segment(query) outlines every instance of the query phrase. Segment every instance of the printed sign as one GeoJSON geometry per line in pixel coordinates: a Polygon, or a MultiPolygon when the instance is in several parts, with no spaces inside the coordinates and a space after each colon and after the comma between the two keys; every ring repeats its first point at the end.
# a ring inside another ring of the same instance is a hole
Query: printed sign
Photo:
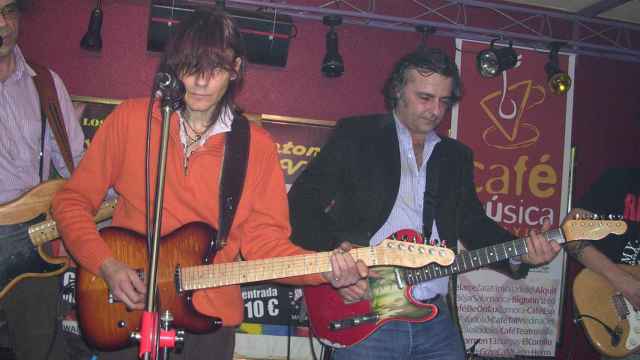
{"type": "MultiPolygon", "coordinates": [[[[493,78],[481,78],[476,68],[476,55],[489,44],[457,40],[457,48],[461,50],[457,57],[465,89],[464,97],[454,113],[453,126],[458,138],[474,150],[476,190],[488,216],[519,237],[525,237],[530,229],[539,229],[546,219],[556,228],[566,209],[568,166],[568,152],[570,141],[572,90],[565,95],[555,95],[547,88],[544,68],[549,55],[529,49],[515,49],[520,56],[520,65],[493,78]]],[[[467,347],[476,344],[476,354],[490,356],[554,356],[560,321],[560,306],[563,283],[564,253],[548,265],[532,269],[526,279],[516,281],[490,270],[480,270],[459,276],[457,285],[459,317],[467,347]]],[[[560,67],[572,72],[573,58],[560,55],[560,67]]]]}

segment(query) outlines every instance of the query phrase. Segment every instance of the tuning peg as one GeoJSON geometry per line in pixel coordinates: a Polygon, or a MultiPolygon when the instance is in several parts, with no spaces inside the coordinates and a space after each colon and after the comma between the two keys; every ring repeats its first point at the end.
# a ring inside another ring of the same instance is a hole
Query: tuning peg
{"type": "Polygon", "coordinates": [[[602,217],[601,216],[597,214],[593,214],[592,216],[592,220],[598,220],[602,217]]]}

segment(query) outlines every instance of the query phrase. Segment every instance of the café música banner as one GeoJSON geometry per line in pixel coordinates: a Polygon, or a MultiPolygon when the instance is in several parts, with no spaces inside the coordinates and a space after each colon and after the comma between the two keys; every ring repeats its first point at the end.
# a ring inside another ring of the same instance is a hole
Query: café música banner
{"type": "MultiPolygon", "coordinates": [[[[305,167],[318,153],[333,128],[333,122],[318,120],[296,118],[273,115],[263,115],[247,114],[248,118],[257,122],[270,133],[276,143],[285,180],[288,189],[305,167]]],[[[278,325],[289,325],[302,323],[298,317],[302,293],[301,289],[287,286],[266,283],[257,285],[242,286],[242,295],[244,302],[245,322],[240,328],[241,332],[256,334],[286,335],[288,330],[278,325]]],[[[85,97],[73,97],[72,99],[86,138],[85,144],[88,146],[97,129],[101,126],[104,120],[120,101],[116,100],[85,97]]],[[[294,334],[306,336],[306,329],[297,327],[294,334]]]]}
{"type": "MultiPolygon", "coordinates": [[[[465,88],[464,95],[453,115],[452,134],[474,150],[476,190],[488,216],[518,237],[524,237],[530,229],[540,229],[544,219],[549,220],[556,229],[566,210],[573,90],[564,95],[555,95],[548,88],[544,67],[548,60],[548,52],[519,48],[515,51],[521,56],[520,65],[493,78],[482,78],[476,68],[476,55],[489,44],[457,40],[457,61],[465,88]]],[[[490,270],[479,270],[459,276],[457,286],[459,316],[467,348],[476,343],[476,354],[491,356],[554,356],[560,323],[561,296],[563,287],[564,252],[551,263],[531,270],[526,279],[516,281],[490,270]]],[[[560,54],[560,67],[573,76],[574,58],[560,54]]]]}

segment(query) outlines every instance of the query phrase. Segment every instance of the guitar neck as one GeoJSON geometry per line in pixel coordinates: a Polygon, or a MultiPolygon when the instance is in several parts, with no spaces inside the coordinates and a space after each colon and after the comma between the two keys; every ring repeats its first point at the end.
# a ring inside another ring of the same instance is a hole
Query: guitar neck
{"type": "MultiPolygon", "coordinates": [[[[232,285],[319,273],[331,271],[330,257],[332,252],[319,252],[313,254],[282,257],[258,260],[233,262],[220,264],[185,267],[180,270],[180,284],[181,290],[191,290],[232,285]]],[[[355,260],[362,260],[369,266],[383,264],[385,259],[379,259],[377,253],[370,247],[352,249],[350,253],[355,260]]]]}
{"type": "MultiPolygon", "coordinates": [[[[28,233],[33,245],[37,247],[60,237],[60,235],[55,221],[51,220],[29,226],[28,233]]],[[[117,199],[116,199],[105,202],[99,209],[95,217],[95,222],[99,222],[110,218],[117,202],[117,199]]]]}
{"type": "MultiPolygon", "coordinates": [[[[409,285],[413,285],[437,278],[448,276],[473,270],[494,263],[514,257],[524,255],[528,253],[526,238],[518,238],[507,242],[470,251],[466,251],[456,255],[454,263],[447,267],[443,267],[433,263],[419,269],[405,271],[405,280],[409,285]]],[[[563,243],[565,239],[563,235],[562,230],[558,228],[542,233],[547,240],[555,240],[563,243]]]]}

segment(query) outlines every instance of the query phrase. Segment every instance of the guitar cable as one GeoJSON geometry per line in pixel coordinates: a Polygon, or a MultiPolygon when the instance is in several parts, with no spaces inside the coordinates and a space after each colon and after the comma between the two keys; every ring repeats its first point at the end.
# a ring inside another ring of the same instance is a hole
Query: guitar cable
{"type": "MultiPolygon", "coordinates": [[[[66,310],[63,305],[64,301],[64,295],[74,295],[76,282],[72,280],[63,287],[58,291],[58,298],[56,306],[56,315],[54,318],[54,332],[51,340],[49,344],[48,349],[45,356],[45,360],[50,359],[59,333],[63,331],[62,328],[62,323],[64,319],[65,314],[62,312],[66,310]]],[[[81,343],[85,344],[90,353],[89,359],[93,360],[97,359],[97,350],[89,345],[83,342],[81,343]]],[[[77,305],[73,303],[70,309],[74,309],[77,305]]]]}
{"type": "Polygon", "coordinates": [[[53,328],[54,330],[52,337],[49,343],[47,351],[45,355],[45,360],[50,359],[59,333],[61,329],[62,320],[64,319],[63,308],[64,295],[70,292],[75,290],[75,281],[71,281],[59,290],[56,305],[53,328]]]}
{"type": "Polygon", "coordinates": [[[609,335],[611,338],[611,345],[615,347],[616,346],[620,343],[621,338],[619,333],[604,323],[604,322],[597,318],[587,314],[583,314],[579,316],[578,316],[573,320],[576,324],[583,321],[584,318],[593,320],[600,324],[605,330],[609,335]]]}
{"type": "MultiPolygon", "coordinates": [[[[319,360],[316,354],[315,347],[313,341],[316,337],[312,327],[309,323],[308,328],[308,336],[310,347],[311,352],[313,360],[319,360]]],[[[321,347],[320,354],[320,360],[329,360],[331,357],[333,351],[331,347],[323,344],[319,341],[321,347]]]]}

